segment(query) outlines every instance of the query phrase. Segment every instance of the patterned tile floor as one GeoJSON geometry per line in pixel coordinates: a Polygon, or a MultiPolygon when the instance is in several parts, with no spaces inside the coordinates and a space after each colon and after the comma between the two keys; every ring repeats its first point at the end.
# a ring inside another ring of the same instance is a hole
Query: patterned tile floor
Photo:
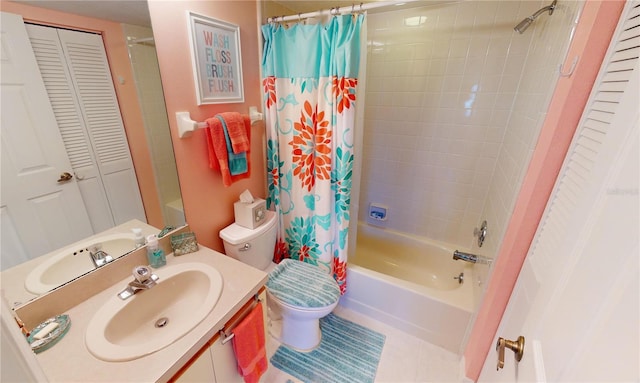
{"type": "MultiPolygon", "coordinates": [[[[362,325],[386,335],[386,339],[376,377],[376,382],[432,382],[436,383],[457,382],[461,381],[459,374],[459,358],[455,354],[414,337],[352,310],[339,306],[334,310],[334,314],[362,325]]],[[[261,378],[261,382],[276,383],[298,382],[298,380],[282,371],[270,366],[269,371],[261,378]]],[[[280,344],[274,339],[268,336],[267,352],[269,358],[273,355],[280,344]]]]}

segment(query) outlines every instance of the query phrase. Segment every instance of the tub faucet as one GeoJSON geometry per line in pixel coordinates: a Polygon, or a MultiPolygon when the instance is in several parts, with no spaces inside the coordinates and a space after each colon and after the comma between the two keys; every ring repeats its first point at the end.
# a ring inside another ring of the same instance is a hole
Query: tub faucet
{"type": "Polygon", "coordinates": [[[98,243],[90,246],[89,251],[91,259],[96,268],[100,267],[112,261],[113,261],[113,257],[108,254],[102,250],[102,244],[98,243]]]}
{"type": "Polygon", "coordinates": [[[126,288],[118,294],[118,297],[123,300],[127,299],[142,290],[147,290],[155,286],[157,281],[160,280],[158,276],[152,273],[150,268],[146,266],[135,266],[132,272],[134,280],[130,282],[126,288]]]}
{"type": "Polygon", "coordinates": [[[457,250],[455,250],[453,254],[453,259],[456,260],[461,260],[472,263],[477,263],[491,265],[492,263],[492,259],[479,255],[477,255],[469,253],[461,252],[457,250]]]}

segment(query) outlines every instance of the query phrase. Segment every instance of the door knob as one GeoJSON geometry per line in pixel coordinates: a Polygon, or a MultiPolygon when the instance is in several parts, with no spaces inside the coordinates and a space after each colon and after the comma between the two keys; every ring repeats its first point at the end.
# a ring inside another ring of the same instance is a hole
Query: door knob
{"type": "Polygon", "coordinates": [[[499,337],[496,346],[496,350],[498,353],[497,371],[504,367],[504,354],[505,348],[512,350],[515,354],[515,358],[518,363],[522,359],[524,351],[525,339],[523,336],[519,336],[516,341],[509,340],[499,337]]]}
{"type": "Polygon", "coordinates": [[[59,179],[56,181],[59,183],[65,182],[71,180],[73,177],[73,175],[68,172],[65,172],[61,174],[59,179]]]}

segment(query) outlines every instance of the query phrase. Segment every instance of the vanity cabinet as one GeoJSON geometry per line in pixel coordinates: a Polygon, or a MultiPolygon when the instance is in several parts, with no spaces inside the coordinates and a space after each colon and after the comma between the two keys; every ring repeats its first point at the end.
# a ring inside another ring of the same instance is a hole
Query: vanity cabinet
{"type": "MultiPolygon", "coordinates": [[[[214,383],[217,382],[214,367],[213,360],[209,349],[194,360],[189,368],[183,371],[181,375],[172,381],[182,383],[210,382],[214,383]]],[[[214,344],[221,342],[218,339],[214,344]]]]}
{"type": "MultiPolygon", "coordinates": [[[[182,383],[210,382],[227,383],[244,383],[243,377],[238,373],[236,360],[231,340],[223,344],[224,337],[217,333],[183,368],[171,381],[182,383]]],[[[246,313],[247,307],[253,302],[248,302],[230,321],[225,324],[224,328],[226,329],[238,323],[246,313]]],[[[266,318],[267,309],[266,302],[266,294],[264,288],[259,295],[260,300],[258,304],[262,304],[263,314],[263,322],[265,325],[265,342],[267,337],[266,318]]]]}
{"type": "Polygon", "coordinates": [[[175,382],[184,383],[215,382],[222,383],[240,383],[244,382],[243,377],[238,373],[232,344],[229,342],[222,344],[222,337],[216,335],[216,339],[211,346],[207,345],[207,350],[198,357],[189,368],[185,370],[180,377],[175,380],[175,382]]]}

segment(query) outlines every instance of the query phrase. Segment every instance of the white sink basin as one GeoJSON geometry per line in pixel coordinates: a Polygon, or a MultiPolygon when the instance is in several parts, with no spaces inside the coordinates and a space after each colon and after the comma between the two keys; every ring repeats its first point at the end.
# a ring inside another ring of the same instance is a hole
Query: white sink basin
{"type": "MultiPolygon", "coordinates": [[[[185,263],[164,267],[153,272],[160,278],[155,286],[147,290],[143,290],[124,301],[115,294],[95,313],[86,330],[85,343],[91,354],[104,361],[119,362],[136,359],[155,352],[175,342],[199,324],[210,312],[216,304],[222,291],[223,283],[222,276],[215,268],[201,263],[185,263]]],[[[122,289],[127,287],[125,282],[122,289]]]]}
{"type": "Polygon", "coordinates": [[[95,269],[88,250],[90,246],[98,243],[102,243],[102,250],[113,257],[114,259],[135,249],[134,235],[131,233],[115,233],[101,236],[86,240],[81,241],[65,247],[57,251],[31,271],[25,280],[25,286],[26,290],[34,294],[43,294],[88,272],[95,269]]]}

